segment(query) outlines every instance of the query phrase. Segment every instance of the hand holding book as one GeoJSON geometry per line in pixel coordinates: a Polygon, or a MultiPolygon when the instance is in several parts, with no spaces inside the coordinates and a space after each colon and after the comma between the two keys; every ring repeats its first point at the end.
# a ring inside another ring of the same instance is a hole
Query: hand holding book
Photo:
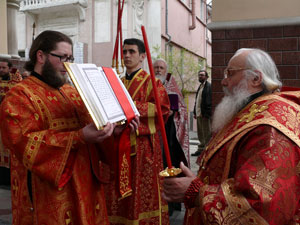
{"type": "MultiPolygon", "coordinates": [[[[139,117],[136,116],[135,118],[131,120],[131,121],[128,125],[130,129],[130,131],[131,133],[136,131],[138,128],[140,121],[139,122],[139,117]]],[[[125,128],[127,126],[124,124],[122,125],[116,125],[115,129],[114,130],[114,135],[120,135],[125,128]]]]}
{"type": "Polygon", "coordinates": [[[86,141],[88,143],[99,143],[103,141],[107,138],[111,136],[113,132],[116,125],[115,124],[107,123],[106,126],[104,126],[102,130],[98,130],[94,124],[92,123],[91,123],[87,125],[82,129],[82,134],[84,141],[86,141]]]}

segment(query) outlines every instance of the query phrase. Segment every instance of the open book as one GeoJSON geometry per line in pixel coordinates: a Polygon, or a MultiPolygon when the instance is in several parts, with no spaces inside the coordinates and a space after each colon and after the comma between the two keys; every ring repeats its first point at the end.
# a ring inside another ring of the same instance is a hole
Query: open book
{"type": "Polygon", "coordinates": [[[121,105],[124,104],[128,107],[132,109],[135,115],[139,116],[139,113],[137,109],[128,92],[120,79],[112,68],[106,68],[98,67],[93,64],[81,64],[71,63],[65,62],[64,64],[71,79],[74,85],[79,93],[89,112],[97,128],[100,129],[109,122],[111,123],[120,122],[125,122],[126,118],[126,112],[124,112],[121,105]],[[118,97],[114,91],[116,87],[119,93],[121,90],[121,94],[127,98],[126,103],[122,102],[122,103],[119,102],[118,97]],[[108,76],[108,71],[110,76],[114,76],[115,83],[110,80],[108,76]]]}

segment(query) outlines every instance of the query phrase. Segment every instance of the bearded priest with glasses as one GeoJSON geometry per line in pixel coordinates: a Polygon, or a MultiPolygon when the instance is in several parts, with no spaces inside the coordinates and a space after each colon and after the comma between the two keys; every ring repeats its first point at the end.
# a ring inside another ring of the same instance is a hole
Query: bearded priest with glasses
{"type": "MultiPolygon", "coordinates": [[[[0,125],[3,143],[11,152],[11,188],[13,225],[47,224],[56,225],[68,224],[89,225],[109,225],[105,201],[103,185],[109,173],[108,165],[106,165],[102,155],[103,151],[111,149],[113,145],[111,137],[113,136],[116,125],[108,123],[102,130],[97,130],[78,92],[71,86],[65,83],[67,75],[63,62],[73,61],[72,50],[72,40],[67,36],[57,31],[43,31],[33,42],[29,54],[30,59],[26,64],[26,70],[31,71],[31,76],[14,86],[7,94],[0,107],[0,125]]],[[[137,129],[137,123],[132,122],[132,131],[137,129]]]]}
{"type": "Polygon", "coordinates": [[[216,108],[213,116],[212,125],[213,136],[205,150],[198,159],[199,168],[197,176],[182,164],[181,167],[185,176],[177,178],[169,178],[164,180],[164,198],[171,202],[184,202],[186,208],[185,225],[214,224],[270,224],[274,225],[283,224],[299,224],[300,220],[300,108],[300,91],[279,92],[281,85],[277,68],[271,57],[264,51],[257,49],[239,49],[230,60],[227,68],[224,73],[224,78],[221,82],[225,95],[216,108]]]}

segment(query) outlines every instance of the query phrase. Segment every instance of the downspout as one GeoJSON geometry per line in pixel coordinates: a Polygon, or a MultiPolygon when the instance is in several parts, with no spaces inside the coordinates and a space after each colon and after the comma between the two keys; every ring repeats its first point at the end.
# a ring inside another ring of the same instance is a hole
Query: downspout
{"type": "Polygon", "coordinates": [[[171,41],[171,37],[168,32],[168,0],[165,0],[166,9],[165,10],[165,28],[166,36],[168,36],[168,40],[165,44],[165,54],[167,60],[168,57],[168,47],[171,41]]]}
{"type": "Polygon", "coordinates": [[[192,0],[192,4],[191,2],[192,6],[191,4],[192,10],[191,14],[192,18],[192,24],[193,25],[189,26],[189,30],[192,30],[196,28],[196,22],[195,24],[196,20],[195,7],[195,0],[192,0]]]}

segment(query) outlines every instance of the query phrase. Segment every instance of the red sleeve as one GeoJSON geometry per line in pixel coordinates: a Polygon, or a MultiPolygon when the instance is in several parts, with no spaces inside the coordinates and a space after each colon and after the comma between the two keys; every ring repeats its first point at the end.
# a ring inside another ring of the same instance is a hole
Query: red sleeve
{"type": "Polygon", "coordinates": [[[35,106],[29,94],[19,87],[8,93],[1,105],[1,119],[0,124],[3,143],[10,151],[13,154],[17,157],[19,161],[23,163],[24,167],[43,179],[44,179],[56,186],[62,186],[70,179],[77,151],[75,151],[84,145],[81,135],[80,130],[64,131],[46,128],[41,116],[35,106]]]}
{"type": "MultiPolygon", "coordinates": [[[[160,128],[159,127],[159,123],[157,117],[158,116],[156,106],[154,94],[151,81],[148,84],[147,90],[151,90],[148,95],[146,101],[143,102],[139,101],[135,101],[136,106],[140,114],[140,124],[138,130],[138,135],[147,135],[156,133],[160,128]]],[[[157,83],[158,94],[160,102],[162,114],[163,116],[164,122],[166,122],[169,115],[170,108],[169,99],[166,91],[160,80],[157,80],[156,85],[157,83]]]]}
{"type": "Polygon", "coordinates": [[[296,216],[299,209],[300,192],[299,163],[299,155],[300,151],[299,147],[288,138],[276,129],[269,126],[260,126],[251,131],[240,140],[235,149],[234,155],[231,162],[231,177],[220,184],[212,185],[204,185],[199,188],[200,202],[200,209],[202,212],[202,221],[208,221],[212,224],[270,224],[274,225],[283,224],[289,224],[293,221],[299,222],[296,216]]]}

